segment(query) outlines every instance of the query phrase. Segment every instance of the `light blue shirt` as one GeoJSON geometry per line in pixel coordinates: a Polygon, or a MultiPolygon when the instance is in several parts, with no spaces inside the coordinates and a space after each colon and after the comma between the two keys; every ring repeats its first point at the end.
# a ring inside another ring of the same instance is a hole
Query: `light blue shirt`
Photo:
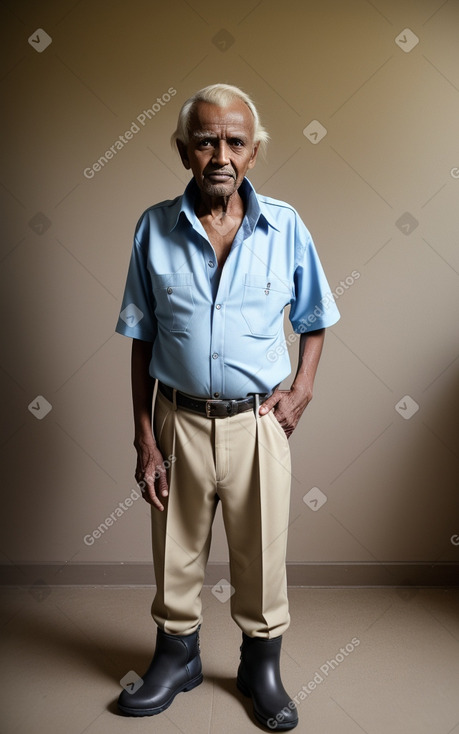
{"type": "Polygon", "coordinates": [[[283,310],[290,304],[289,318],[296,334],[332,326],[340,317],[310,234],[295,210],[284,202],[256,194],[247,178],[238,190],[245,202],[246,212],[223,268],[218,267],[216,254],[194,210],[198,188],[193,178],[182,196],[155,205],[146,210],[137,224],[121,312],[116,328],[118,333],[137,339],[153,342],[150,375],[170,386],[195,397],[238,399],[253,393],[268,393],[291,372],[289,349],[293,337],[286,340],[283,328],[283,310]]]}

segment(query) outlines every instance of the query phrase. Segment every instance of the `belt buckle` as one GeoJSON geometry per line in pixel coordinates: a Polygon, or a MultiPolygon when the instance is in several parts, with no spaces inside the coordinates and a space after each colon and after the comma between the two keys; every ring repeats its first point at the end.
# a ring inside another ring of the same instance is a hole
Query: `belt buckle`
{"type": "Polygon", "coordinates": [[[230,399],[232,400],[207,400],[205,407],[206,413],[206,417],[210,418],[213,417],[230,417],[236,415],[238,412],[238,400],[230,399]],[[220,415],[212,413],[212,406],[215,404],[222,404],[222,403],[226,404],[226,414],[220,415]]]}
{"type": "Polygon", "coordinates": [[[205,409],[207,419],[213,417],[211,412],[212,406],[216,401],[212,400],[206,400],[205,409]]]}

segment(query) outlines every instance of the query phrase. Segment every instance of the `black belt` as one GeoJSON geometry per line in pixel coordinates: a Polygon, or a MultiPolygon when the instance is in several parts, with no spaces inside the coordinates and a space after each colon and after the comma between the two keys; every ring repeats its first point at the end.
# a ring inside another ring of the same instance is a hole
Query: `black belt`
{"type": "MultiPolygon", "coordinates": [[[[205,415],[210,418],[224,418],[236,415],[240,413],[246,412],[254,408],[255,402],[254,396],[250,396],[246,398],[234,400],[225,400],[201,399],[192,397],[178,391],[176,391],[176,405],[190,411],[205,415]]],[[[158,380],[158,390],[171,402],[173,402],[173,389],[158,380]]],[[[261,402],[268,396],[264,394],[259,396],[261,402]]]]}

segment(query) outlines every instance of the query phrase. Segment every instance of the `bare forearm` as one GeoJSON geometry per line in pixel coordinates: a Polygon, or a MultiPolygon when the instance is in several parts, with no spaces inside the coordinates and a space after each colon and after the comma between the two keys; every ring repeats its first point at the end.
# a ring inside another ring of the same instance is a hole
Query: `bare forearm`
{"type": "Polygon", "coordinates": [[[321,355],[325,336],[325,329],[321,329],[302,334],[300,340],[298,366],[295,378],[292,385],[292,389],[305,391],[310,394],[310,399],[312,399],[312,394],[314,381],[321,355]]]}
{"type": "Polygon", "coordinates": [[[131,364],[131,378],[132,396],[134,420],[134,428],[136,440],[152,438],[152,402],[154,382],[149,373],[149,366],[151,358],[152,347],[152,343],[134,339],[132,343],[131,364]]]}
{"type": "Polygon", "coordinates": [[[152,426],[152,404],[154,381],[149,372],[152,350],[152,343],[134,339],[132,345],[131,368],[131,378],[135,433],[134,443],[137,453],[137,463],[135,473],[136,480],[143,493],[144,499],[160,511],[164,510],[163,500],[168,496],[168,487],[163,458],[154,438],[152,426]]]}
{"type": "Polygon", "coordinates": [[[305,409],[313,397],[313,385],[322,350],[325,334],[325,329],[301,334],[299,353],[298,366],[295,378],[290,389],[286,391],[276,390],[260,407],[260,415],[266,414],[269,410],[274,409],[274,414],[286,433],[287,437],[291,435],[305,409]]]}

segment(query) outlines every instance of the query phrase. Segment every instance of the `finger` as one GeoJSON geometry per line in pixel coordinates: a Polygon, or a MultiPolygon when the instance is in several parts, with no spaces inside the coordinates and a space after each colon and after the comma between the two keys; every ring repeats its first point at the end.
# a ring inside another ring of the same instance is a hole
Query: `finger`
{"type": "Polygon", "coordinates": [[[158,510],[160,511],[164,511],[164,507],[163,505],[155,494],[150,500],[149,504],[150,504],[158,510]]]}
{"type": "Polygon", "coordinates": [[[156,487],[159,495],[166,497],[168,493],[167,473],[162,463],[154,467],[154,472],[151,474],[145,474],[145,479],[152,488],[156,487]]]}
{"type": "Polygon", "coordinates": [[[168,487],[166,471],[163,465],[156,465],[152,470],[152,474],[145,472],[145,481],[148,487],[148,494],[151,499],[151,502],[160,509],[164,509],[158,497],[159,494],[163,497],[167,497],[168,493],[168,487]]]}
{"type": "Polygon", "coordinates": [[[167,497],[168,495],[168,486],[167,477],[165,471],[163,470],[160,474],[160,476],[158,482],[158,488],[159,494],[163,497],[167,497]]]}
{"type": "Polygon", "coordinates": [[[259,409],[259,415],[263,415],[269,412],[279,401],[280,397],[276,390],[269,398],[262,403],[259,409]]]}
{"type": "Polygon", "coordinates": [[[151,505],[160,511],[164,511],[164,507],[159,499],[155,491],[154,486],[148,484],[143,496],[146,501],[151,505]]]}

